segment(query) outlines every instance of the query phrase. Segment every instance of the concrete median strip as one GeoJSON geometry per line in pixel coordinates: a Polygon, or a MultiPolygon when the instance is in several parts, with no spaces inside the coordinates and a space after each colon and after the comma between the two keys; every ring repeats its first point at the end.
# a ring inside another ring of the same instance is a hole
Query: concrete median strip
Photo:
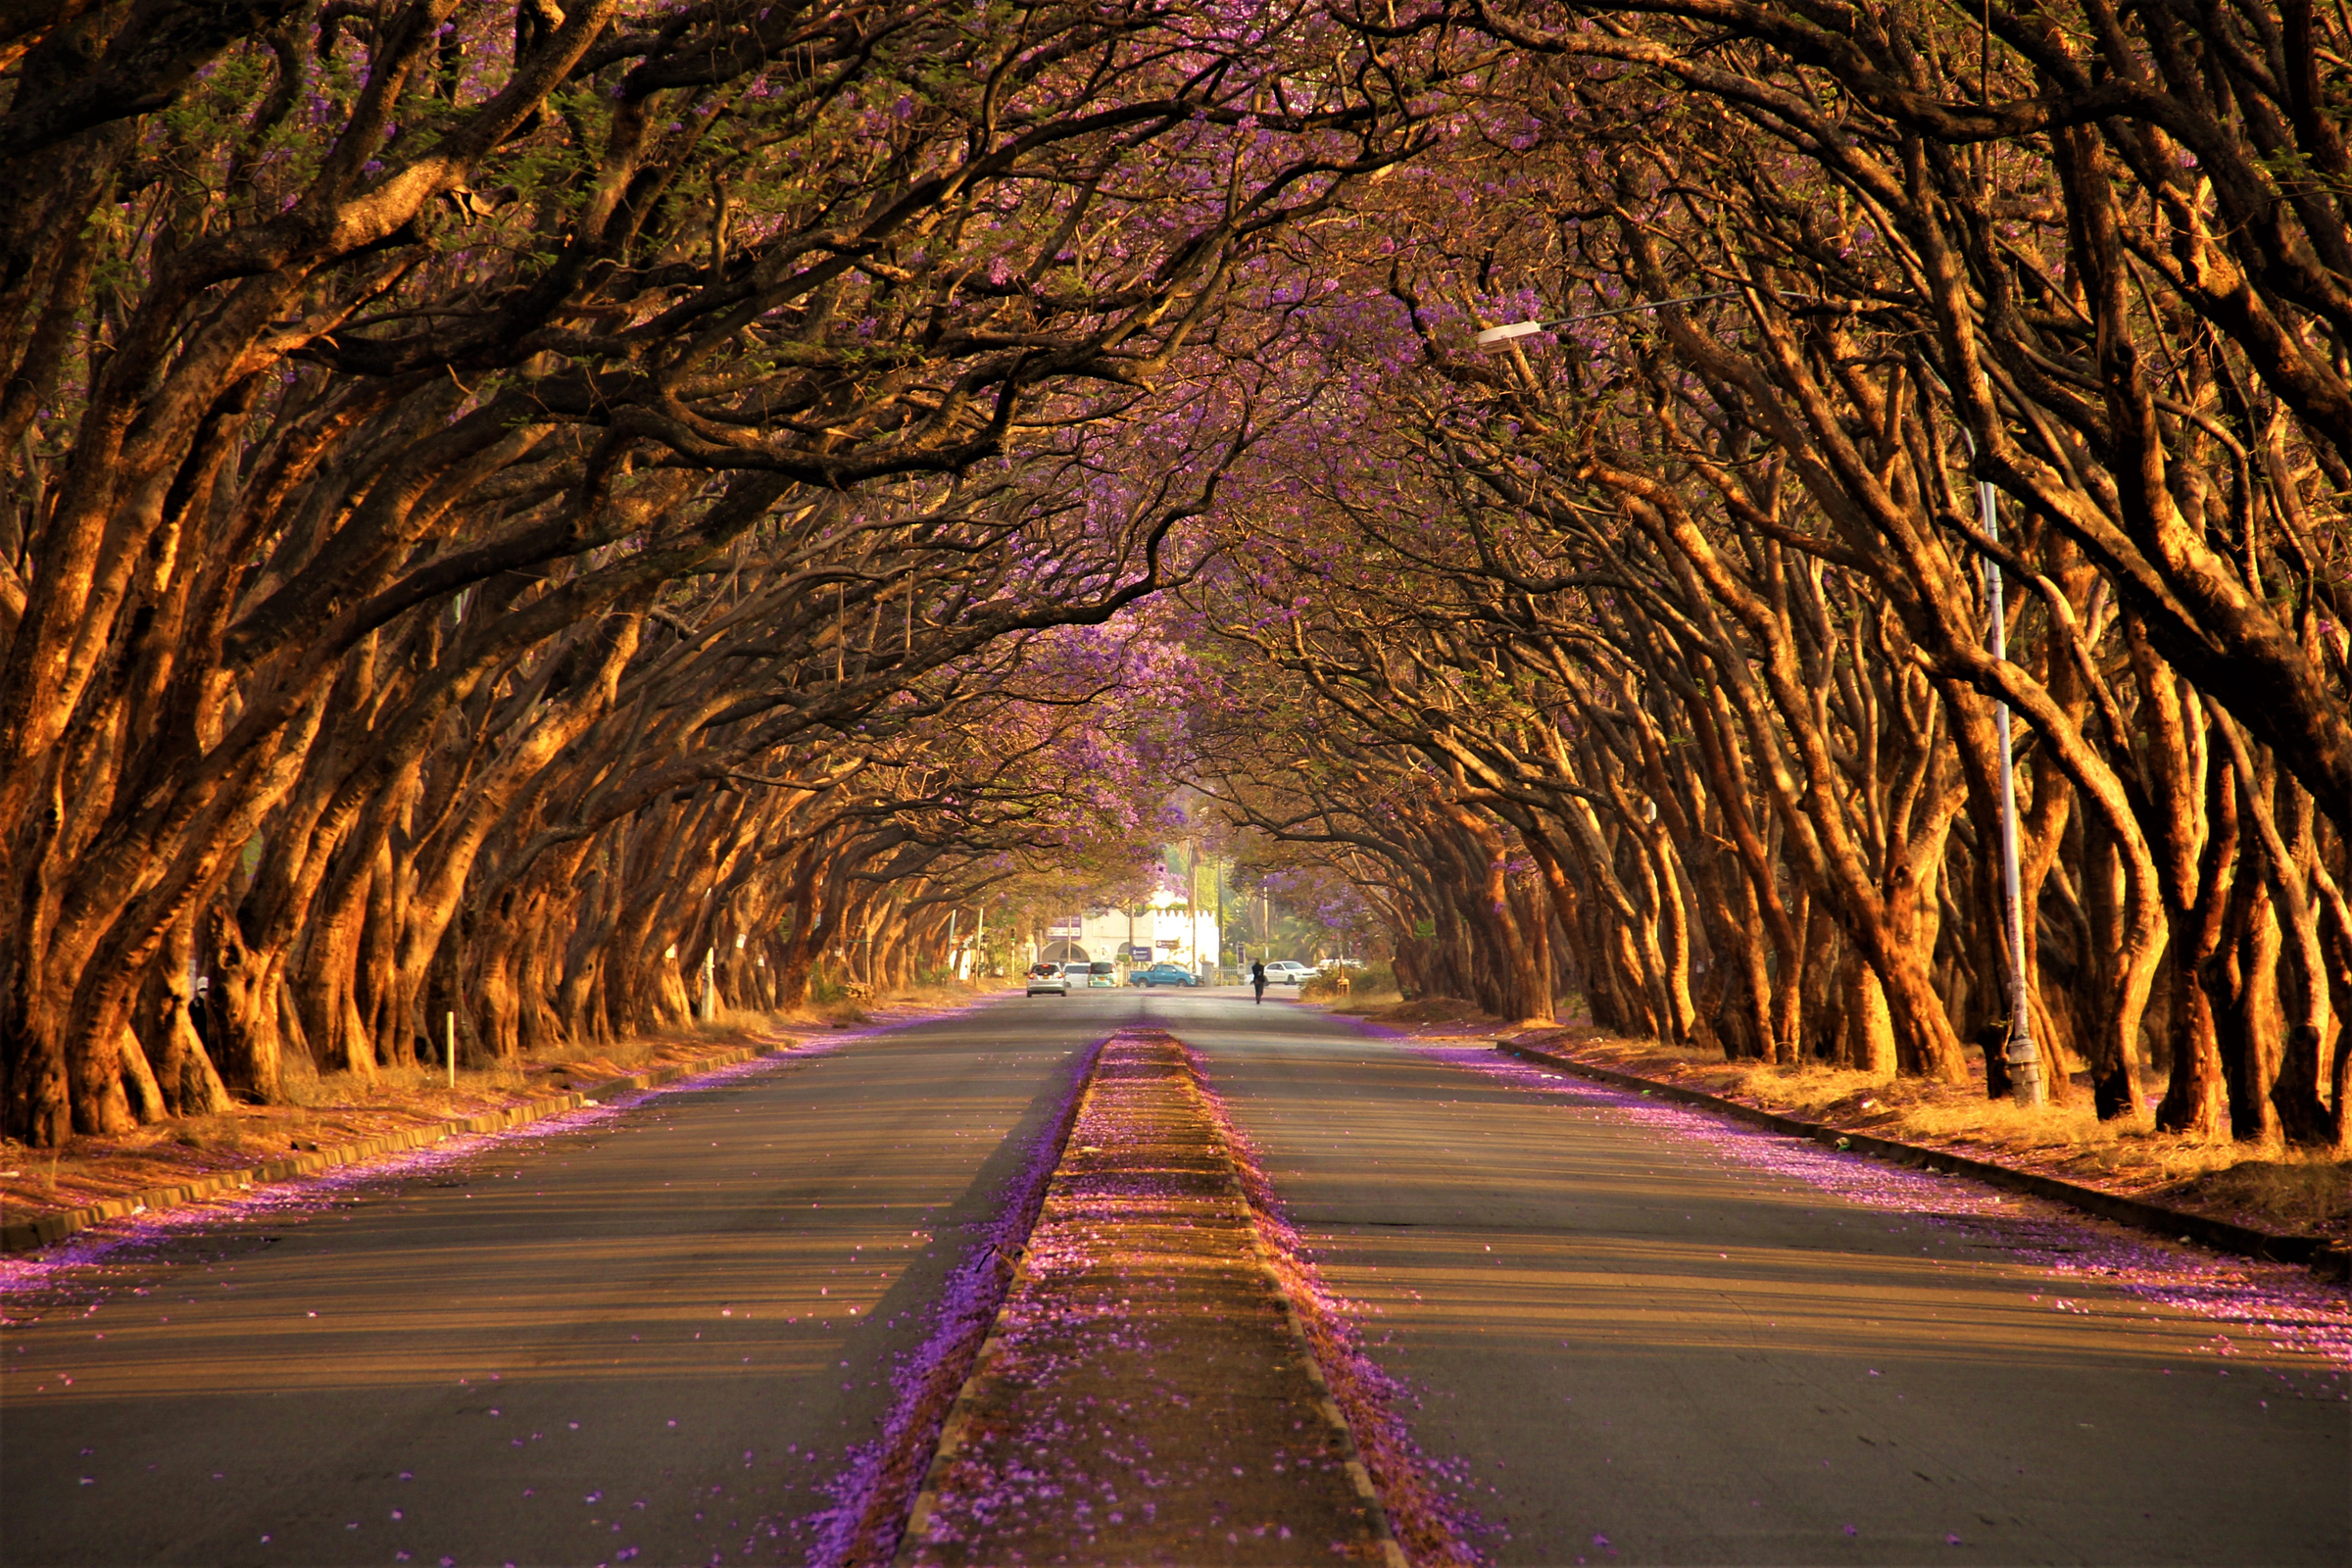
{"type": "Polygon", "coordinates": [[[1003,1306],[949,1412],[896,1559],[905,1566],[1047,1561],[1143,1563],[1405,1562],[1352,1439],[1261,1239],[1231,1150],[1179,1043],[1163,1034],[1121,1033],[1103,1046],[1003,1306]]]}
{"type": "Polygon", "coordinates": [[[1767,1110],[1718,1096],[1578,1060],[1571,1056],[1506,1040],[1494,1047],[1504,1054],[1658,1099],[1704,1107],[1755,1126],[1902,1165],[1964,1175],[1997,1186],[2052,1200],[2134,1228],[2270,1261],[2305,1264],[2329,1279],[2352,1278],[2352,1257],[2341,1245],[2319,1237],[2267,1231],[1935,1148],[1898,1142],[1767,1110]]]}

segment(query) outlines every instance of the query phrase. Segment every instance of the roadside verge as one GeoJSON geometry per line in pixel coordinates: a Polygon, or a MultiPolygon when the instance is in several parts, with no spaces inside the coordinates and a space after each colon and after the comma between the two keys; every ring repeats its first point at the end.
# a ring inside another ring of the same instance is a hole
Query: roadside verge
{"type": "Polygon", "coordinates": [[[2138,1229],[2266,1260],[2306,1265],[2329,1279],[2352,1278],[2352,1250],[2325,1238],[2271,1231],[2156,1203],[1933,1147],[1909,1144],[1755,1107],[1723,1097],[1584,1061],[1562,1054],[1504,1039],[1494,1048],[1501,1054],[1653,1098],[1703,1107],[1731,1118],[1835,1149],[1936,1173],[1964,1174],[1988,1184],[2056,1200],[2138,1229]]]}

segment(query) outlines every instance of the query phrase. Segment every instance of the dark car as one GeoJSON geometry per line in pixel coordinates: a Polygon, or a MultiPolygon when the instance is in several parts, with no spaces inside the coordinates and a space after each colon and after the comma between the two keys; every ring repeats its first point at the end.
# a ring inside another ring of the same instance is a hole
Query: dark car
{"type": "Polygon", "coordinates": [[[1174,963],[1163,962],[1133,971],[1128,979],[1131,986],[1151,987],[1159,985],[1200,986],[1200,980],[1190,971],[1174,963]]]}

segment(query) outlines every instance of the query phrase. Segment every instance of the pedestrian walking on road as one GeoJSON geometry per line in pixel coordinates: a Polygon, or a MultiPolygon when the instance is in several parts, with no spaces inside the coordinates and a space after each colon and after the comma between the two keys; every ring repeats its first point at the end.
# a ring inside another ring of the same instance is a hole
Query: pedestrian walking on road
{"type": "Polygon", "coordinates": [[[1251,981],[1255,994],[1255,1000],[1258,1004],[1262,1004],[1263,996],[1268,982],[1264,964],[1262,960],[1253,961],[1251,968],[1251,981]]]}

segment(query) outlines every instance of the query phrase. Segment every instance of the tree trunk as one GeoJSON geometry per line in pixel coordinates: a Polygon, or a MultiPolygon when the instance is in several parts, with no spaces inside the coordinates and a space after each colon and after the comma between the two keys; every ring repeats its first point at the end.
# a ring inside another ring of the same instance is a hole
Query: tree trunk
{"type": "Polygon", "coordinates": [[[191,1017],[194,921],[193,911],[175,923],[145,985],[137,1016],[142,1038],[157,1043],[156,1074],[164,1102],[172,1114],[184,1117],[224,1113],[232,1103],[191,1017]]]}
{"type": "Polygon", "coordinates": [[[225,900],[212,911],[211,940],[215,971],[210,1013],[219,1036],[216,1062],[227,1084],[261,1104],[278,1103],[284,1099],[282,1044],[277,1022],[276,993],[281,956],[249,948],[235,911],[225,900]]]}
{"type": "Polygon", "coordinates": [[[139,1124],[153,1124],[169,1117],[172,1112],[148,1055],[134,1029],[125,1023],[120,1031],[121,1078],[130,1112],[139,1124]]]}
{"type": "Polygon", "coordinates": [[[1849,951],[1841,987],[1846,1040],[1845,1056],[1848,1067],[1874,1077],[1892,1080],[1896,1073],[1898,1052],[1892,1017],[1881,978],[1858,952],[1849,951]]]}

